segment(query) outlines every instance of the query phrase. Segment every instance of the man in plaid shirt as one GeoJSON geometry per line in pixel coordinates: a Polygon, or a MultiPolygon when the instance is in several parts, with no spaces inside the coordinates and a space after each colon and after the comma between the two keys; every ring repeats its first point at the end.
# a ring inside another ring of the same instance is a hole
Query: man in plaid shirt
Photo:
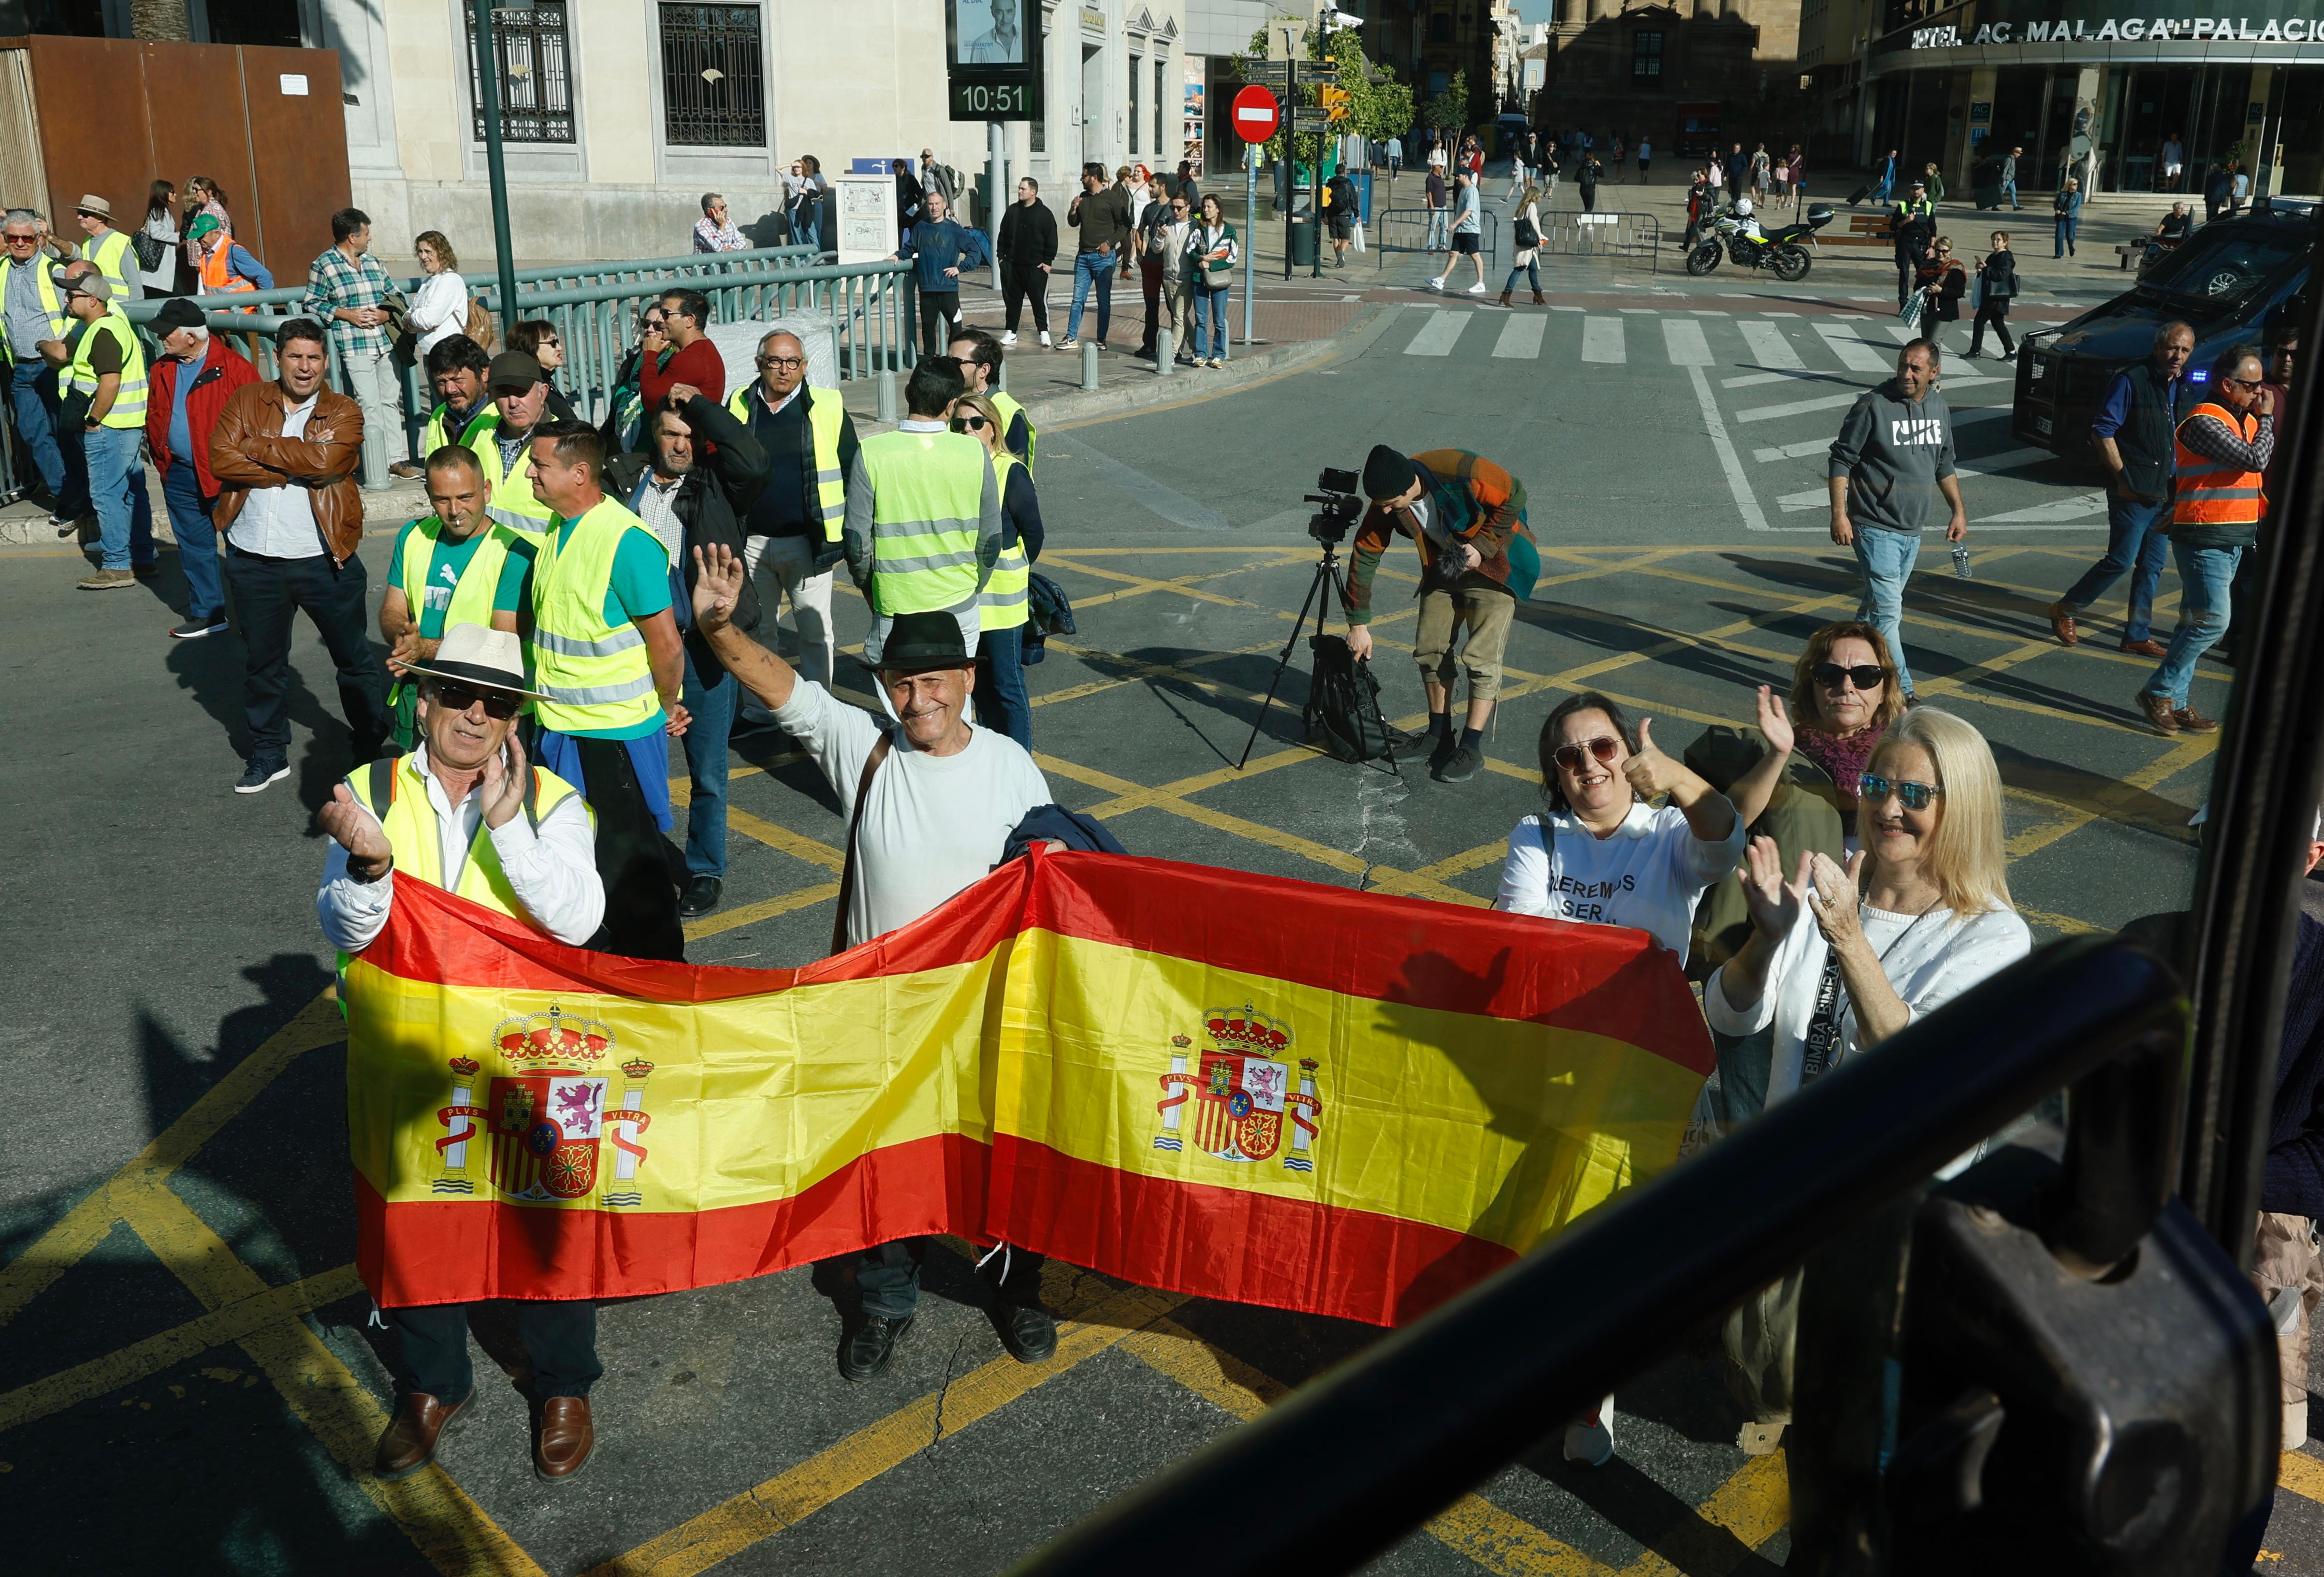
{"type": "MultiPolygon", "coordinates": [[[[312,263],[303,308],[308,314],[328,323],[333,344],[346,370],[346,392],[363,410],[366,431],[381,436],[380,453],[403,457],[401,380],[391,355],[390,307],[401,310],[407,303],[382,264],[367,254],[371,240],[370,219],[362,210],[349,208],[331,216],[334,244],[312,263]]],[[[364,487],[387,486],[384,464],[367,449],[362,472],[364,487]]]]}

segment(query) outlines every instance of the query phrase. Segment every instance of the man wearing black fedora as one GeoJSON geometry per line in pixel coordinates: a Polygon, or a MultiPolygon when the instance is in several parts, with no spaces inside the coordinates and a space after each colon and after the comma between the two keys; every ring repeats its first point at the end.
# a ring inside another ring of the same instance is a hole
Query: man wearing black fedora
{"type": "MultiPolygon", "coordinates": [[[[1028,753],[1003,733],[975,726],[969,704],[975,682],[974,659],[954,614],[942,611],[899,614],[890,625],[876,677],[897,721],[892,727],[803,677],[733,623],[747,580],[742,557],[716,545],[696,552],[694,625],[724,666],[805,749],[835,791],[850,825],[832,947],[835,954],[918,919],[985,876],[1001,861],[1010,832],[1053,796],[1028,753]]],[[[838,1367],[849,1380],[866,1380],[882,1370],[914,1318],[925,1240],[904,1239],[852,1256],[861,1308],[845,1318],[838,1367]]],[[[1012,1250],[983,1261],[997,1298],[992,1315],[1001,1343],[1019,1361],[1040,1362],[1056,1350],[1055,1323],[1038,1303],[1041,1256],[1012,1250]]]]}

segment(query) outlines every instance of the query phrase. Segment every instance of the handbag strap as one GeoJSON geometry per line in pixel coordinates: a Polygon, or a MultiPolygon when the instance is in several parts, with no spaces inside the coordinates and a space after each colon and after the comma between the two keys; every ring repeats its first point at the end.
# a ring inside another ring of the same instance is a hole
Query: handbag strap
{"type": "Polygon", "coordinates": [[[860,777],[849,825],[831,947],[833,955],[844,951],[847,945],[846,935],[855,886],[857,865],[857,839],[872,783],[891,748],[892,735],[883,731],[866,758],[860,777]]]}

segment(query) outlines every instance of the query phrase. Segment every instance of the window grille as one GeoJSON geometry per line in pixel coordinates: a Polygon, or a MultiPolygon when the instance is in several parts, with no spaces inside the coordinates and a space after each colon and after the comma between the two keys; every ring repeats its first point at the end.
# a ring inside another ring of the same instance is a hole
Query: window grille
{"type": "Polygon", "coordinates": [[[761,7],[754,5],[661,5],[659,10],[666,143],[675,146],[762,147],[767,143],[761,7]]]}
{"type": "MultiPolygon", "coordinates": [[[[546,0],[526,8],[495,8],[492,13],[502,137],[511,143],[569,143],[576,142],[567,9],[560,0],[546,0]]],[[[485,136],[473,13],[468,19],[468,60],[473,134],[481,143],[485,136]]]]}

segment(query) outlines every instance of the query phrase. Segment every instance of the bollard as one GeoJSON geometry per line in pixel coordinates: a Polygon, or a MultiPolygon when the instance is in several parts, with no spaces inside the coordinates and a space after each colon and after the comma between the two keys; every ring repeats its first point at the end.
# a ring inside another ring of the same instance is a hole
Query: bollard
{"type": "Polygon", "coordinates": [[[1172,329],[1166,325],[1157,329],[1156,339],[1156,373],[1159,377],[1172,374],[1175,359],[1175,337],[1172,329]]]}
{"type": "Polygon", "coordinates": [[[881,422],[893,424],[899,420],[895,374],[892,369],[883,369],[879,372],[877,379],[877,420],[881,422]]]}
{"type": "Polygon", "coordinates": [[[1095,391],[1100,387],[1098,371],[1099,351],[1096,341],[1084,340],[1081,346],[1082,364],[1080,387],[1085,391],[1095,391]]]}

